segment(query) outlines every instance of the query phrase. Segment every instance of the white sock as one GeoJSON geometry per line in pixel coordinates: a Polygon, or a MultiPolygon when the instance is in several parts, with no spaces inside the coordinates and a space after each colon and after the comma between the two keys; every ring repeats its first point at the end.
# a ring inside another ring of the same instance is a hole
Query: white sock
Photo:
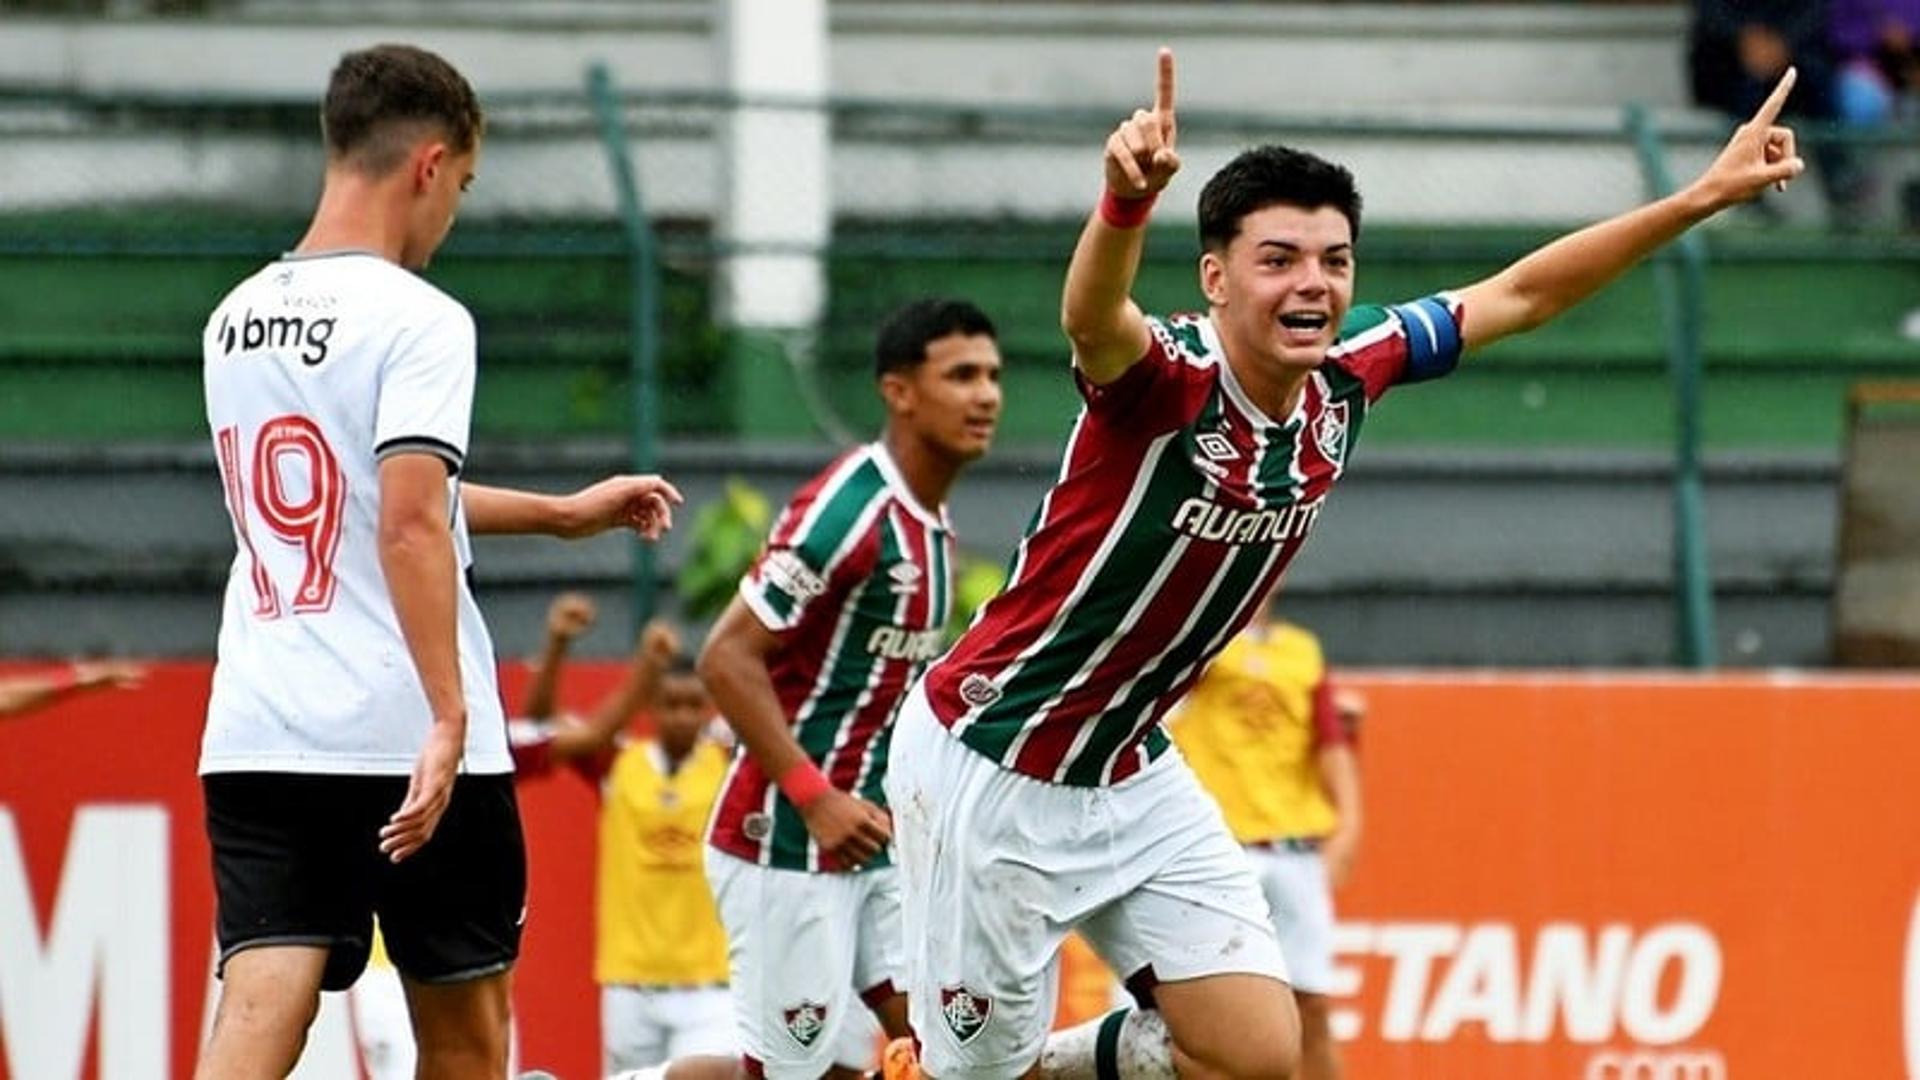
{"type": "Polygon", "coordinates": [[[1171,1038],[1160,1012],[1127,1008],[1051,1035],[1043,1046],[1039,1066],[1042,1080],[1175,1080],[1171,1038]]]}

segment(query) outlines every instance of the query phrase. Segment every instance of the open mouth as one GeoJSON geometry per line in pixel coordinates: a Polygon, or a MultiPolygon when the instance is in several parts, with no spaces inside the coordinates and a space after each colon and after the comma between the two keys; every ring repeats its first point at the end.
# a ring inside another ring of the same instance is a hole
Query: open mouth
{"type": "Polygon", "coordinates": [[[1286,329],[1316,334],[1323,331],[1329,323],[1329,316],[1323,312],[1311,312],[1301,311],[1280,314],[1278,322],[1286,329]]]}

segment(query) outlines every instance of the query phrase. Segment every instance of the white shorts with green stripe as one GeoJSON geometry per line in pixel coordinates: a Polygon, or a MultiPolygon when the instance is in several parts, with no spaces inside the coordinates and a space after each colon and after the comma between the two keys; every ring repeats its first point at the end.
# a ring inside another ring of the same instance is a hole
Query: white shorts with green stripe
{"type": "Polygon", "coordinates": [[[1236,973],[1289,979],[1264,896],[1242,847],[1233,840],[1216,806],[1175,751],[1111,788],[1052,784],[1006,769],[960,742],[938,723],[917,686],[905,699],[896,720],[886,788],[895,823],[895,860],[901,871],[908,988],[912,1018],[927,1071],[943,1080],[1018,1076],[1037,1059],[1052,1018],[1059,947],[1067,934],[1077,929],[1117,974],[1136,986],[1236,973]]]}

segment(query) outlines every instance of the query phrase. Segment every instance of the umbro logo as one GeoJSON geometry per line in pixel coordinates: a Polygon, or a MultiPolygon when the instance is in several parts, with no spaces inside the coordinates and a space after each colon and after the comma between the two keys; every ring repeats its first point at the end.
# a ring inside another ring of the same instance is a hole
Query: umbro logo
{"type": "Polygon", "coordinates": [[[1238,450],[1226,436],[1216,432],[1209,432],[1198,435],[1195,439],[1196,447],[1212,462],[1225,462],[1237,459],[1240,455],[1238,450]]]}
{"type": "Polygon", "coordinates": [[[923,572],[916,564],[904,561],[893,564],[886,573],[891,582],[889,586],[890,591],[896,595],[911,595],[919,590],[923,572]]]}

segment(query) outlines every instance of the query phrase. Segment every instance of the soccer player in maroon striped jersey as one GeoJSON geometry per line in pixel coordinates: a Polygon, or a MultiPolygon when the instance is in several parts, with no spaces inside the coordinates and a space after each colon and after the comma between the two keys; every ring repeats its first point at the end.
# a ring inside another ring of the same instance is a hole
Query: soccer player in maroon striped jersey
{"type": "MultiPolygon", "coordinates": [[[[876,374],[888,417],[880,439],[844,453],[794,495],[701,653],[699,672],[741,743],[719,797],[708,836],[707,876],[730,941],[731,985],[744,1059],[690,1058],[670,1065],[671,1080],[763,1075],[774,1080],[811,1080],[824,1074],[856,1076],[845,1042],[863,1002],[894,1037],[907,1031],[897,877],[888,855],[891,827],[882,791],[896,706],[905,690],[944,645],[952,592],[953,535],[943,505],[961,469],[988,449],[1001,407],[999,351],[992,322],[970,302],[925,299],[893,313],[877,335],[876,374]]],[[[871,1058],[871,1041],[856,1056],[871,1058]]]]}
{"type": "MultiPolygon", "coordinates": [[[[1153,201],[1178,171],[1172,55],[1162,50],[1154,105],[1120,124],[1105,144],[1105,190],[1077,245],[1065,281],[1062,317],[1084,403],[1060,470],[1016,556],[1010,582],[902,702],[887,785],[903,878],[912,1017],[925,1073],[936,1077],[1289,1076],[1298,1064],[1299,1021],[1259,887],[1213,806],[1171,746],[1160,719],[1255,611],[1309,532],[1372,404],[1391,386],[1447,374],[1462,352],[1538,326],[1580,301],[1692,225],[1804,170],[1791,131],[1774,123],[1793,81],[1791,72],[1703,174],[1683,191],[1551,242],[1483,282],[1390,307],[1352,307],[1360,199],[1347,170],[1300,151],[1270,145],[1242,153],[1209,181],[1199,199],[1203,315],[1147,317],[1130,297],[1153,201]],[[1076,927],[1156,1012],[1123,1011],[1046,1042],[1055,953],[1076,927]]],[[[916,1068],[890,1047],[890,1076],[916,1068]]]]}

